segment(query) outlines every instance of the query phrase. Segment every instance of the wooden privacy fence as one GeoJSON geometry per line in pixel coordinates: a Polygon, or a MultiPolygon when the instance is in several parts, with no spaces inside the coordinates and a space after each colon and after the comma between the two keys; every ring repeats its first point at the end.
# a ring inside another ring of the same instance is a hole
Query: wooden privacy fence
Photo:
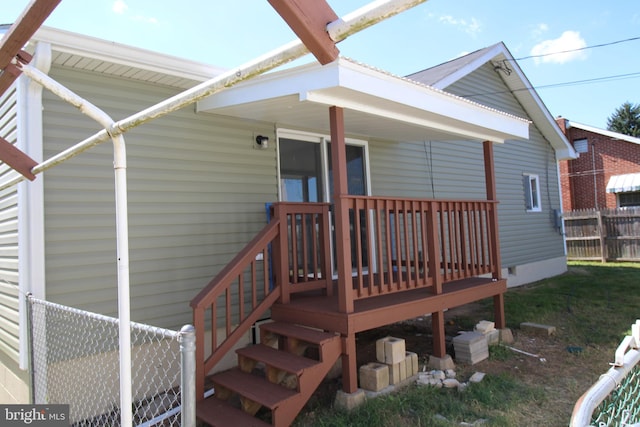
{"type": "Polygon", "coordinates": [[[568,260],[599,260],[603,262],[610,261],[640,261],[640,208],[623,208],[625,209],[580,210],[563,213],[568,256],[568,260]]]}

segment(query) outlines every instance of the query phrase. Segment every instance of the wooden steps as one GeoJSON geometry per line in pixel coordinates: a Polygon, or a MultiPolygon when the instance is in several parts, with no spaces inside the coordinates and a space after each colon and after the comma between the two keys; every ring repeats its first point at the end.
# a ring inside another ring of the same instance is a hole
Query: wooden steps
{"type": "Polygon", "coordinates": [[[271,415],[271,426],[287,426],[291,424],[299,412],[332,367],[341,353],[341,344],[339,335],[290,324],[275,322],[263,324],[260,328],[261,344],[236,350],[239,367],[209,377],[215,388],[215,395],[197,404],[197,415],[200,420],[209,425],[218,427],[255,426],[264,426],[269,424],[252,416],[258,413],[271,415]]]}

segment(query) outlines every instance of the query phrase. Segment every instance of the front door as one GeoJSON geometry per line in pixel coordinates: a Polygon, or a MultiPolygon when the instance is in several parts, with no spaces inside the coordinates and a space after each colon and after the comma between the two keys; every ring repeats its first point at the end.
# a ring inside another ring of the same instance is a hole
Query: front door
{"type": "MultiPolygon", "coordinates": [[[[294,202],[328,202],[333,204],[333,178],[331,160],[331,144],[327,137],[303,133],[280,132],[278,141],[280,186],[280,200],[294,202]]],[[[348,195],[369,195],[367,142],[358,140],[347,140],[347,165],[348,195]]],[[[364,220],[356,221],[351,217],[351,224],[357,223],[364,224],[364,220]]],[[[333,268],[335,272],[336,257],[333,249],[333,268]]],[[[352,262],[355,267],[355,253],[352,253],[352,262]]],[[[368,260],[363,259],[363,264],[368,266],[368,260]]],[[[332,232],[332,242],[336,239],[332,232]]],[[[333,208],[332,210],[332,224],[333,222],[333,208]]],[[[362,211],[359,215],[366,214],[362,211]]]]}

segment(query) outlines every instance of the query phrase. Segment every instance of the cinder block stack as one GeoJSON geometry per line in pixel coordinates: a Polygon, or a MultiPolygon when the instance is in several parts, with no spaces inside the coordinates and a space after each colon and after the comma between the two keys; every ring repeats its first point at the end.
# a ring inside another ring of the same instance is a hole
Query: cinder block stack
{"type": "Polygon", "coordinates": [[[489,356],[487,340],[483,334],[478,332],[465,332],[453,338],[455,357],[458,362],[470,364],[472,365],[488,358],[489,356]]]}
{"type": "Polygon", "coordinates": [[[499,343],[500,335],[499,331],[495,329],[495,323],[490,321],[482,320],[475,326],[474,331],[481,333],[485,336],[488,345],[491,345],[499,343]]]}
{"type": "Polygon", "coordinates": [[[362,389],[373,391],[379,391],[387,385],[396,385],[418,373],[418,357],[416,353],[406,351],[406,345],[404,339],[392,337],[385,337],[376,341],[376,353],[377,363],[370,363],[360,368],[360,385],[362,389]],[[386,373],[388,371],[388,381],[386,373]]]}

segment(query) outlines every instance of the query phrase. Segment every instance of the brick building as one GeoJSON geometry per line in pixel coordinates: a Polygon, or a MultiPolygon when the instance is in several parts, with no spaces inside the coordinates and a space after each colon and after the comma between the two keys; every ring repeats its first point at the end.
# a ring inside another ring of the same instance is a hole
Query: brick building
{"type": "Polygon", "coordinates": [[[556,121],[578,154],[578,159],[559,161],[563,209],[565,211],[595,208],[599,209],[635,206],[640,206],[640,139],[615,132],[573,122],[559,116],[556,121]]]}

